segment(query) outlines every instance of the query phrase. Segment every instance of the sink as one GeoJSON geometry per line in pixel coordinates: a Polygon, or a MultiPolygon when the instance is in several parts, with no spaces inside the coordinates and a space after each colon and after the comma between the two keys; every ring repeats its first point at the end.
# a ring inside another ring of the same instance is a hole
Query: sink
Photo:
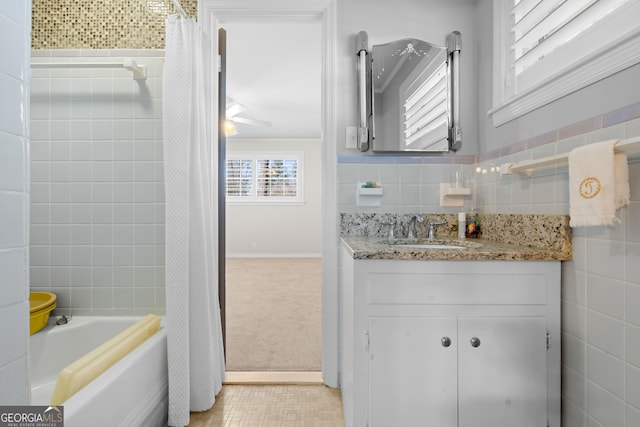
{"type": "Polygon", "coordinates": [[[477,248],[481,246],[481,244],[474,242],[470,242],[451,239],[441,240],[430,240],[422,238],[417,239],[415,238],[390,238],[385,243],[394,247],[402,248],[415,249],[440,250],[466,250],[470,248],[477,248]]]}
{"type": "Polygon", "coordinates": [[[457,245],[441,244],[436,243],[434,244],[399,244],[393,245],[397,247],[408,248],[420,249],[451,250],[465,250],[469,248],[462,246],[457,245]]]}

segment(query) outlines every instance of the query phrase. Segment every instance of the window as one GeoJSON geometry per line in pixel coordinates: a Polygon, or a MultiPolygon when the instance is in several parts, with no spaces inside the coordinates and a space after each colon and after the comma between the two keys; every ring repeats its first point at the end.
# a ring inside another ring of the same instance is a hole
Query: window
{"type": "Polygon", "coordinates": [[[640,3],[636,0],[494,0],[494,108],[489,112],[493,117],[494,125],[498,126],[568,94],[640,62],[640,25],[636,22],[640,12],[640,3]]]}
{"type": "Polygon", "coordinates": [[[226,163],[226,195],[229,202],[258,204],[285,203],[303,203],[303,153],[248,153],[246,154],[232,154],[228,156],[226,163]]]}

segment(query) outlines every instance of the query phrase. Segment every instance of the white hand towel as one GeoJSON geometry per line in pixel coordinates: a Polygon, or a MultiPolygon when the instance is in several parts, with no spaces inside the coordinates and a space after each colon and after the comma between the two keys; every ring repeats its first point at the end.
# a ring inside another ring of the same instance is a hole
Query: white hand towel
{"type": "Polygon", "coordinates": [[[579,147],[571,151],[569,155],[570,214],[570,227],[611,225],[621,222],[615,215],[617,209],[629,204],[630,196],[627,157],[625,153],[614,153],[614,147],[618,140],[610,140],[579,147]]]}

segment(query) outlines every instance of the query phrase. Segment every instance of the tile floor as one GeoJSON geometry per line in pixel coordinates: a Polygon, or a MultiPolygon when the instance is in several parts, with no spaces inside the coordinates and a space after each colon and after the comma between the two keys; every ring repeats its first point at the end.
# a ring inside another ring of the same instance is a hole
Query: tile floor
{"type": "Polygon", "coordinates": [[[318,426],[337,427],[344,426],[340,391],[321,384],[299,385],[251,385],[225,384],[217,397],[216,402],[211,410],[198,413],[191,413],[191,421],[188,427],[223,427],[250,426],[273,427],[293,427],[318,426]]]}

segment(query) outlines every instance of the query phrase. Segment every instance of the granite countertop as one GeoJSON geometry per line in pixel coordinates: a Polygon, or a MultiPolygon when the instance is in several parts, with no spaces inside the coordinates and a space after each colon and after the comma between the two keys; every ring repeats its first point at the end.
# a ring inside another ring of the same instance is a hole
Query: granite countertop
{"type": "Polygon", "coordinates": [[[482,215],[481,220],[485,227],[482,237],[458,240],[453,232],[448,233],[444,229],[440,238],[432,241],[424,238],[413,239],[401,238],[391,239],[374,235],[343,235],[342,240],[353,259],[364,260],[498,260],[572,260],[571,230],[568,225],[568,217],[556,215],[482,215]],[[466,249],[428,249],[398,246],[398,244],[433,244],[431,243],[462,246],[466,249]]]}
{"type": "Polygon", "coordinates": [[[365,259],[378,260],[384,259],[391,260],[570,260],[573,256],[565,251],[528,246],[503,243],[480,238],[460,240],[455,239],[428,241],[424,239],[409,241],[405,239],[402,243],[419,244],[432,243],[463,246],[467,249],[427,249],[404,247],[389,243],[389,239],[362,237],[341,237],[352,258],[361,260],[365,259]]]}

